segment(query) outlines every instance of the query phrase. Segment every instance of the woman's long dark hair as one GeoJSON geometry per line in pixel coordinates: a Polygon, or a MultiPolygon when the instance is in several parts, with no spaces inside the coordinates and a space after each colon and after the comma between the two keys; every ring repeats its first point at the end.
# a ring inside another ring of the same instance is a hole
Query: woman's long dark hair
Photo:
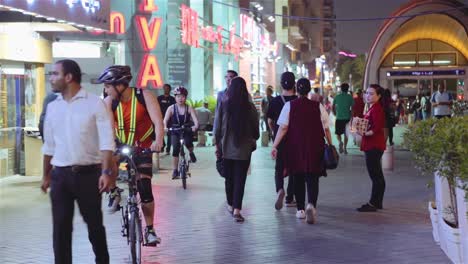
{"type": "Polygon", "coordinates": [[[228,120],[228,129],[233,132],[234,138],[234,144],[238,147],[247,134],[248,129],[246,128],[246,124],[249,124],[246,119],[250,117],[251,106],[245,80],[241,77],[236,77],[231,80],[231,84],[227,90],[227,95],[224,99],[227,106],[228,120]]]}

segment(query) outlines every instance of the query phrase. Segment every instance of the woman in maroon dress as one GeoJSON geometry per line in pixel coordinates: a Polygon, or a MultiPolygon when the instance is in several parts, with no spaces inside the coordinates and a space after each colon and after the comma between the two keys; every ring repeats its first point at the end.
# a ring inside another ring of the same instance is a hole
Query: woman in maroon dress
{"type": "Polygon", "coordinates": [[[365,94],[365,99],[369,105],[369,109],[365,115],[364,118],[369,120],[369,126],[367,131],[364,134],[358,133],[363,137],[361,147],[361,151],[364,151],[367,169],[372,182],[372,189],[370,201],[356,209],[360,212],[374,212],[383,208],[383,199],[385,188],[385,181],[382,169],[381,162],[382,155],[386,148],[386,142],[384,134],[385,121],[385,115],[382,103],[382,98],[384,89],[377,84],[371,84],[365,94]]]}
{"type": "Polygon", "coordinates": [[[280,127],[276,136],[272,151],[272,157],[276,158],[277,152],[277,148],[281,141],[285,140],[285,147],[284,156],[286,173],[294,177],[294,182],[297,207],[296,217],[300,219],[306,219],[307,223],[312,224],[316,222],[317,213],[316,209],[319,186],[319,177],[327,175],[323,165],[323,157],[325,142],[324,137],[330,145],[331,143],[331,135],[328,126],[328,115],[324,107],[319,102],[308,100],[307,95],[311,89],[309,79],[303,78],[297,81],[297,91],[300,97],[285,104],[277,122],[280,127]],[[307,183],[308,204],[305,211],[305,183],[307,183]]]}

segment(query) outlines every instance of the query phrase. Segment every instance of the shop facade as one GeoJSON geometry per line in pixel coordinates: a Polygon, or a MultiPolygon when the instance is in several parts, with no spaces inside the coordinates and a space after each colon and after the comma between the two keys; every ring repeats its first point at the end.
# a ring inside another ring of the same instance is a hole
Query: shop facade
{"type": "Polygon", "coordinates": [[[172,87],[185,86],[189,91],[189,98],[198,101],[214,95],[220,90],[225,88],[224,78],[226,70],[231,69],[238,70],[238,58],[240,50],[240,41],[238,37],[239,10],[235,8],[221,8],[217,4],[195,0],[171,0],[167,1],[157,0],[152,1],[142,0],[132,1],[112,1],[111,24],[111,36],[123,43],[121,63],[131,66],[136,77],[132,84],[138,87],[151,89],[157,94],[162,93],[162,85],[168,82],[172,87]]]}
{"type": "Polygon", "coordinates": [[[395,16],[402,16],[412,13],[429,13],[424,15],[402,19],[393,19],[384,24],[377,36],[369,53],[365,72],[364,87],[372,83],[378,83],[384,87],[388,87],[393,93],[397,93],[404,98],[413,98],[419,94],[427,95],[436,91],[439,84],[444,85],[449,93],[459,100],[466,100],[468,93],[468,38],[467,34],[468,22],[468,16],[459,1],[431,1],[421,0],[411,2],[394,13],[395,16]],[[437,14],[431,12],[452,9],[450,13],[437,14]]]}
{"type": "Polygon", "coordinates": [[[92,30],[103,29],[107,28],[110,7],[107,1],[78,1],[71,3],[60,1],[55,2],[35,0],[25,1],[3,0],[0,7],[2,11],[2,21],[0,25],[0,177],[17,174],[38,174],[39,167],[42,167],[40,155],[37,149],[41,144],[40,139],[34,136],[42,109],[42,101],[46,94],[47,72],[47,65],[53,62],[53,32],[92,30]],[[25,134],[33,136],[25,138],[25,134]],[[32,152],[38,154],[31,156],[32,152]]]}

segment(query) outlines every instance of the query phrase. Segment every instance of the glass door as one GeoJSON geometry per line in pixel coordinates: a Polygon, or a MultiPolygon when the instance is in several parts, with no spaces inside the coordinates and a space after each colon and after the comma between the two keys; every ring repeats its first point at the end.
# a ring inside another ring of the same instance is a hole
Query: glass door
{"type": "Polygon", "coordinates": [[[23,128],[25,124],[24,112],[25,104],[25,81],[26,77],[24,73],[24,69],[17,67],[9,68],[4,66],[0,68],[0,176],[4,176],[24,173],[24,163],[23,128]]]}

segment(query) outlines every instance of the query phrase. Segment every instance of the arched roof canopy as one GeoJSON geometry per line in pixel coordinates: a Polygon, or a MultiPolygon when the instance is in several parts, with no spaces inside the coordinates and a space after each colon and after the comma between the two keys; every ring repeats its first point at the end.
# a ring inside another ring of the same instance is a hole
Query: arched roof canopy
{"type": "Polygon", "coordinates": [[[381,28],[374,41],[368,54],[363,85],[367,86],[371,83],[378,83],[378,73],[381,63],[389,53],[399,46],[407,42],[420,39],[435,39],[446,43],[456,48],[468,59],[468,41],[467,37],[468,19],[468,9],[460,2],[453,0],[415,0],[396,11],[392,16],[403,16],[419,14],[423,12],[437,12],[442,10],[453,9],[449,12],[444,14],[428,14],[414,17],[404,18],[395,18],[387,21],[381,28]]]}

